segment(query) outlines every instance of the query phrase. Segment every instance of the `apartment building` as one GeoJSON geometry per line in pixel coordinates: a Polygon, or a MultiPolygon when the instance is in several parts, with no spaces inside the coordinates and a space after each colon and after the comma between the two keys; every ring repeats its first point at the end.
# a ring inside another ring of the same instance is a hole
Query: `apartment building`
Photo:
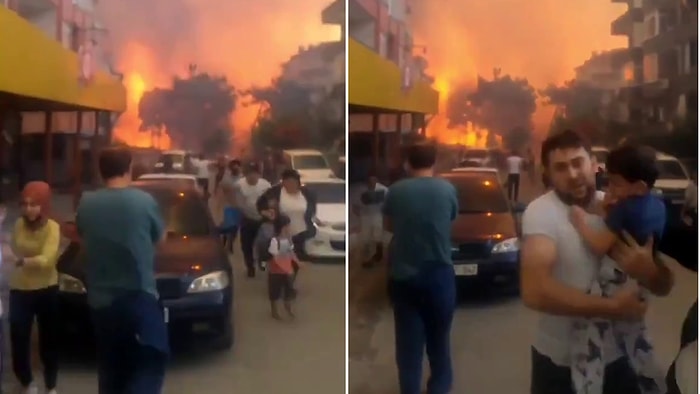
{"type": "Polygon", "coordinates": [[[625,66],[628,60],[628,51],[625,47],[606,51],[592,53],[591,57],[579,66],[575,68],[575,80],[580,83],[598,90],[602,92],[600,105],[602,110],[601,116],[605,119],[620,122],[628,122],[629,114],[627,102],[622,99],[619,94],[621,90],[626,88],[628,84],[625,66]]]}
{"type": "MultiPolygon", "coordinates": [[[[89,157],[99,142],[108,141],[112,123],[117,114],[126,109],[126,91],[119,78],[111,73],[104,61],[102,41],[105,33],[93,16],[95,0],[0,0],[0,51],[3,55],[0,61],[0,128],[6,138],[0,138],[0,165],[6,174],[11,173],[19,186],[30,179],[44,179],[53,184],[64,184],[73,180],[77,183],[85,174],[78,158],[89,157]]],[[[85,166],[89,171],[93,166],[85,166]]]]}
{"type": "Polygon", "coordinates": [[[677,125],[682,124],[692,111],[696,113],[697,103],[697,55],[698,21],[697,0],[612,0],[618,2],[628,3],[628,10],[611,24],[611,33],[615,35],[626,35],[628,39],[628,58],[625,68],[627,88],[622,91],[629,106],[630,120],[646,131],[670,131],[677,125]]]}
{"type": "Polygon", "coordinates": [[[438,93],[430,86],[430,82],[422,76],[425,65],[416,61],[414,40],[411,33],[409,19],[412,11],[408,0],[349,0],[348,5],[348,74],[352,83],[349,87],[349,150],[352,158],[349,162],[350,181],[365,179],[368,170],[373,169],[381,178],[391,178],[390,174],[400,166],[399,146],[404,135],[423,130],[426,116],[438,112],[438,93]]]}

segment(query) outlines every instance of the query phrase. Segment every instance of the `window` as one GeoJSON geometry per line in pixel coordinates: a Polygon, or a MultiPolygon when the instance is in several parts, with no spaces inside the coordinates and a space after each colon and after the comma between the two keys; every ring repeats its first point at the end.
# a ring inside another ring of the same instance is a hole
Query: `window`
{"type": "Polygon", "coordinates": [[[648,19],[646,23],[647,27],[647,38],[649,38],[653,37],[657,35],[657,22],[656,15],[653,15],[648,19]]]}
{"type": "Polygon", "coordinates": [[[683,180],[688,179],[688,176],[683,168],[679,162],[675,160],[657,160],[657,166],[659,170],[659,174],[658,179],[675,180],[683,180]]]}
{"type": "Polygon", "coordinates": [[[345,183],[328,183],[314,182],[303,185],[316,199],[317,203],[322,204],[345,204],[346,200],[345,189],[345,183]]]}
{"type": "Polygon", "coordinates": [[[205,236],[210,234],[210,217],[206,207],[200,198],[195,194],[191,192],[174,192],[173,190],[151,189],[146,188],[145,190],[154,196],[161,210],[165,224],[166,230],[169,236],[205,236]]]}
{"type": "Polygon", "coordinates": [[[81,38],[81,33],[80,29],[77,25],[73,24],[70,29],[70,49],[75,52],[79,51],[81,38]]]}
{"type": "Polygon", "coordinates": [[[460,213],[504,213],[509,211],[509,206],[498,176],[490,174],[455,174],[444,174],[445,179],[452,183],[456,187],[460,213]]]}
{"type": "Polygon", "coordinates": [[[328,169],[329,167],[324,157],[320,155],[296,155],[292,156],[292,165],[295,170],[305,170],[324,169],[328,169]]]}

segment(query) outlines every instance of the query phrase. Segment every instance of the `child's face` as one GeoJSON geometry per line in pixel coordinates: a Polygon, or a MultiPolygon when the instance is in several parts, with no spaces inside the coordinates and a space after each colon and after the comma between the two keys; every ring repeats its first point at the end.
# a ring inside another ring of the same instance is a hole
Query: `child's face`
{"type": "Polygon", "coordinates": [[[615,200],[625,199],[631,196],[643,194],[649,191],[645,183],[640,181],[636,182],[629,182],[620,175],[616,174],[609,174],[609,178],[608,191],[615,200]]]}

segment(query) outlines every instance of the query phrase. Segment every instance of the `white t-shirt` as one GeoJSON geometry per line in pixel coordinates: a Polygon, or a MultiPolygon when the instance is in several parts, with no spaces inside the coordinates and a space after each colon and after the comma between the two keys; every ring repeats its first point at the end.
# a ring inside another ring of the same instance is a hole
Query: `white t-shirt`
{"type": "MultiPolygon", "coordinates": [[[[553,271],[554,277],[566,285],[586,292],[596,279],[600,268],[601,260],[592,253],[569,220],[570,207],[563,203],[553,191],[549,191],[530,203],[523,215],[522,224],[522,236],[539,235],[548,237],[555,241],[557,256],[553,271]]],[[[573,322],[576,318],[539,313],[537,330],[533,345],[536,350],[550,358],[556,365],[565,366],[570,364],[571,334],[573,322]]],[[[607,364],[623,356],[612,338],[606,336],[603,350],[607,364]]],[[[590,214],[587,219],[590,226],[601,228],[605,225],[602,217],[590,214]]],[[[595,197],[601,201],[605,193],[598,192],[595,197]]]]}
{"type": "Polygon", "coordinates": [[[196,158],[192,158],[194,159],[191,159],[194,169],[195,167],[196,173],[196,177],[200,179],[208,179],[209,177],[209,162],[206,160],[201,160],[196,158]]]}
{"type": "MultiPolygon", "coordinates": [[[[363,203],[362,198],[363,194],[369,191],[368,185],[364,185],[362,188],[358,189],[353,198],[353,205],[359,208],[359,215],[364,216],[381,216],[381,212],[383,204],[383,202],[375,204],[367,204],[363,203]]],[[[385,196],[388,191],[387,187],[377,182],[373,191],[376,192],[383,192],[385,196]]]]}
{"type": "Polygon", "coordinates": [[[524,159],[518,156],[510,156],[506,159],[507,161],[508,173],[511,174],[520,174],[521,172],[522,166],[524,159]]]}
{"type": "Polygon", "coordinates": [[[245,177],[238,180],[235,186],[236,192],[236,201],[244,216],[250,219],[257,220],[261,219],[261,218],[256,205],[258,200],[272,185],[266,180],[261,178],[257,180],[256,184],[251,185],[245,177]]]}
{"type": "Polygon", "coordinates": [[[287,193],[283,187],[280,194],[279,211],[283,214],[289,217],[291,223],[290,224],[291,234],[296,235],[307,230],[305,218],[305,215],[307,207],[307,201],[301,192],[294,194],[287,193]]]}

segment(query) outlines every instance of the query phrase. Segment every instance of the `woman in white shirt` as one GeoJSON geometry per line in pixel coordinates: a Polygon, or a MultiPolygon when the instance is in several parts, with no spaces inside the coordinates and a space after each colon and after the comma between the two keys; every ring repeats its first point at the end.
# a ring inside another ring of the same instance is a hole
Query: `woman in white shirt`
{"type": "Polygon", "coordinates": [[[302,186],[299,173],[291,168],[282,172],[282,182],[270,188],[261,198],[266,198],[277,202],[279,212],[290,218],[290,227],[295,250],[301,259],[305,257],[305,242],[316,235],[316,229],[313,222],[316,214],[316,198],[310,191],[302,186]]]}

